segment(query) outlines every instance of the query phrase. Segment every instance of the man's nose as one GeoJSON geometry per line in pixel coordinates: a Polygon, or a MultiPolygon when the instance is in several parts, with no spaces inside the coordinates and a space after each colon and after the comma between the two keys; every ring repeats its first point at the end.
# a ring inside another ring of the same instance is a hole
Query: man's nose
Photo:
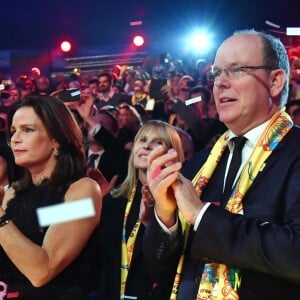
{"type": "Polygon", "coordinates": [[[223,70],[219,76],[215,78],[214,82],[214,86],[218,87],[227,86],[225,87],[229,86],[231,82],[228,74],[224,71],[223,70]]]}

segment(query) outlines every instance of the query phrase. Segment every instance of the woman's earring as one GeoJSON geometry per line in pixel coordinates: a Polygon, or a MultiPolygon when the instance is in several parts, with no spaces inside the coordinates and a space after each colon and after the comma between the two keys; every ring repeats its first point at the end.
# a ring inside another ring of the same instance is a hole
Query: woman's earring
{"type": "Polygon", "coordinates": [[[58,149],[56,148],[55,147],[53,153],[56,158],[60,155],[58,154],[60,154],[58,149]]]}

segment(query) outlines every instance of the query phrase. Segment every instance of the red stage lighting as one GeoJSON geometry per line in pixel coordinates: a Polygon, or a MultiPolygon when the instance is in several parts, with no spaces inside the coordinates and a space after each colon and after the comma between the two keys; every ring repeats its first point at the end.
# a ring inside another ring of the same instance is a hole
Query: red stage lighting
{"type": "Polygon", "coordinates": [[[137,47],[140,47],[144,45],[144,37],[140,35],[135,35],[137,36],[134,36],[133,40],[133,44],[137,47]]]}
{"type": "Polygon", "coordinates": [[[71,43],[69,41],[65,40],[66,41],[61,42],[60,47],[63,52],[66,53],[70,52],[72,47],[71,43]]]}

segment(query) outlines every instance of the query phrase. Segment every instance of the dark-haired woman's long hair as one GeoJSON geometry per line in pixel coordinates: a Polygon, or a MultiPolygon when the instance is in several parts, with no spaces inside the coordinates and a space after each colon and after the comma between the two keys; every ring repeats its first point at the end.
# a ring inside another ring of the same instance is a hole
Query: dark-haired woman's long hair
{"type": "MultiPolygon", "coordinates": [[[[49,186],[59,190],[63,189],[86,174],[86,162],[84,150],[82,133],[75,119],[70,111],[61,100],[50,96],[40,96],[28,96],[23,100],[15,103],[10,111],[8,119],[8,128],[11,127],[13,117],[16,111],[23,107],[32,107],[34,111],[41,120],[51,138],[55,139],[59,145],[57,158],[57,163],[51,176],[49,179],[49,186]]],[[[26,171],[24,176],[17,182],[13,185],[16,191],[22,190],[32,183],[29,171],[26,171]]]]}

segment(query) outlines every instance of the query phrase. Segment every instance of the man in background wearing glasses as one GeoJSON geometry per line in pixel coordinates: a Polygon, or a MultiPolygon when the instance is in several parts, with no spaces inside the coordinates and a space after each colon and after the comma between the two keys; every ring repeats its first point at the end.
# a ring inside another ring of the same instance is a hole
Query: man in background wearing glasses
{"type": "Polygon", "coordinates": [[[196,163],[199,167],[197,174],[190,174],[188,170],[195,169],[188,166],[181,171],[181,164],[176,163],[177,153],[173,150],[165,151],[162,146],[153,151],[148,158],[148,184],[155,200],[155,217],[146,230],[144,246],[149,266],[157,282],[168,279],[168,272],[173,271],[174,286],[170,299],[187,300],[205,299],[240,300],[299,299],[300,287],[300,186],[300,129],[294,126],[290,116],[284,112],[288,94],[289,64],[285,49],[281,42],[272,36],[252,30],[238,32],[224,41],[217,51],[213,67],[207,76],[214,84],[213,91],[219,118],[229,129],[214,145],[209,155],[201,155],[192,160],[190,166],[196,163]],[[192,183],[181,174],[193,179],[192,183]]]}

